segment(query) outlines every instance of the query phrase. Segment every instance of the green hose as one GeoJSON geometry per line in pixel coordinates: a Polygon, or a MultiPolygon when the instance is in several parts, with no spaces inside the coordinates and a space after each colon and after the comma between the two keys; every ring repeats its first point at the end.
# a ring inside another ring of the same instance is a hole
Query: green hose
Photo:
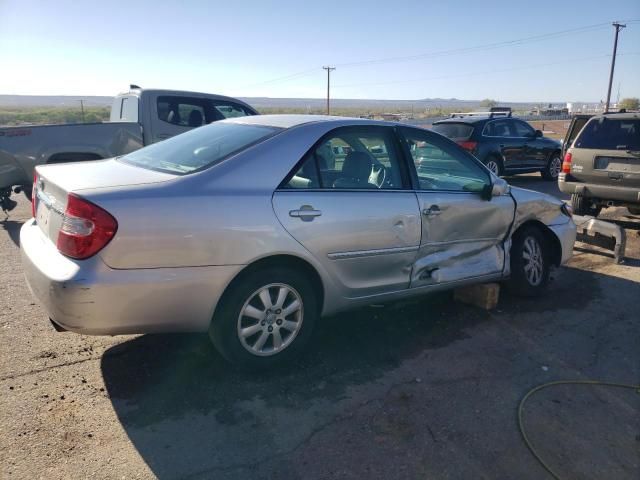
{"type": "Polygon", "coordinates": [[[520,432],[527,447],[533,455],[538,461],[553,478],[557,480],[561,480],[560,476],[552,470],[550,466],[544,461],[534,448],[528,438],[523,425],[523,412],[526,401],[535,393],[541,390],[552,386],[563,385],[590,385],[614,387],[632,389],[640,393],[640,385],[635,385],[584,380],[567,380],[563,381],[556,381],[543,384],[532,389],[521,399],[518,409],[518,423],[520,432]]]}

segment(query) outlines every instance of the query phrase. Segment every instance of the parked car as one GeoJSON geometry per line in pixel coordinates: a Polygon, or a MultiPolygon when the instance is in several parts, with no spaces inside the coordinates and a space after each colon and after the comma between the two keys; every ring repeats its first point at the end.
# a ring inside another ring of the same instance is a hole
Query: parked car
{"type": "Polygon", "coordinates": [[[576,214],[598,216],[602,209],[611,206],[626,206],[632,214],[640,215],[640,113],[611,113],[592,116],[584,125],[573,140],[570,135],[575,129],[570,128],[565,143],[567,148],[558,182],[560,190],[571,195],[571,203],[576,214]]]}
{"type": "Polygon", "coordinates": [[[211,94],[181,91],[142,89],[132,84],[130,91],[118,95],[114,98],[109,122],[76,124],[0,127],[0,200],[9,198],[13,187],[19,187],[30,199],[34,166],[42,164],[73,162],[114,157],[135,151],[143,146],[157,142],[205,124],[225,118],[258,114],[251,106],[237,99],[211,94]]]}
{"type": "Polygon", "coordinates": [[[482,112],[474,114],[456,114],[451,118],[433,123],[433,130],[455,141],[462,147],[474,155],[495,174],[500,176],[510,174],[540,172],[545,180],[557,180],[562,162],[560,142],[543,136],[542,132],[533,128],[525,121],[512,117],[510,112],[499,111],[499,112],[482,112]]]}
{"type": "Polygon", "coordinates": [[[36,167],[34,218],[24,224],[19,237],[26,280],[58,329],[104,335],[170,331],[209,331],[214,344],[229,361],[259,367],[286,360],[303,350],[318,318],[358,306],[398,299],[480,282],[503,281],[519,295],[540,295],[545,291],[551,268],[569,260],[577,230],[563,202],[543,194],[511,187],[456,144],[436,133],[389,122],[304,115],[266,115],[223,120],[115,159],[36,167]],[[350,146],[350,152],[328,168],[324,156],[337,145],[350,146]],[[415,168],[417,143],[430,145],[435,155],[415,168]],[[371,154],[383,144],[387,155],[371,154]]]}

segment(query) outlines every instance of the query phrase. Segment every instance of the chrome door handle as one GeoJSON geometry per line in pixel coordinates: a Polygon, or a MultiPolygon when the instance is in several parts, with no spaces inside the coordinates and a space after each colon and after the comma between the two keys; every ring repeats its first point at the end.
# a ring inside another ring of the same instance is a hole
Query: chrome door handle
{"type": "Polygon", "coordinates": [[[441,214],[442,212],[438,205],[433,205],[428,208],[426,208],[422,210],[422,214],[425,216],[436,216],[441,214]]]}
{"type": "Polygon", "coordinates": [[[313,207],[309,205],[303,205],[297,210],[293,210],[289,211],[289,216],[296,218],[299,218],[304,221],[310,221],[314,218],[322,215],[322,211],[313,209],[313,207]]]}

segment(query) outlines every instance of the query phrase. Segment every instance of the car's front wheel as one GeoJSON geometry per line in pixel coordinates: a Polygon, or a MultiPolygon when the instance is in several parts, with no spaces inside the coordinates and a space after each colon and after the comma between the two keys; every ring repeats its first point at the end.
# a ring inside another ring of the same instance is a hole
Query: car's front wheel
{"type": "Polygon", "coordinates": [[[246,368],[267,368],[290,360],[302,352],[311,335],[319,311],[317,299],[312,283],[301,273],[289,268],[267,268],[249,274],[234,283],[222,298],[210,327],[209,334],[216,348],[228,361],[246,368]]]}
{"type": "Polygon", "coordinates": [[[511,277],[508,281],[507,286],[510,291],[517,295],[528,297],[538,296],[542,294],[549,282],[551,267],[551,258],[548,243],[539,228],[528,226],[515,233],[512,240],[510,264],[511,270],[511,277]]]}
{"type": "Polygon", "coordinates": [[[544,169],[541,173],[544,179],[550,181],[557,180],[562,168],[562,160],[560,154],[556,152],[552,154],[547,163],[544,169]]]}

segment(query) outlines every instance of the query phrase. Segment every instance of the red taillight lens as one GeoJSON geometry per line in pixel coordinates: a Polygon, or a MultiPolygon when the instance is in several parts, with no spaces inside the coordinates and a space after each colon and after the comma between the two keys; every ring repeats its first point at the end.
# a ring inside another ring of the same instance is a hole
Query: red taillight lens
{"type": "Polygon", "coordinates": [[[460,141],[458,142],[457,142],[462,148],[468,151],[472,151],[476,149],[477,145],[477,142],[473,141],[460,141]]]}
{"type": "Polygon", "coordinates": [[[37,177],[37,172],[34,171],[33,179],[32,192],[31,201],[32,199],[32,217],[34,217],[35,219],[36,213],[36,203],[37,197],[36,192],[38,176],[37,177]]]}
{"type": "Polygon", "coordinates": [[[570,173],[572,158],[572,154],[568,152],[565,155],[562,166],[562,172],[565,173],[570,173]]]}
{"type": "Polygon", "coordinates": [[[117,229],[117,222],[114,217],[100,207],[74,194],[69,194],[66,208],[57,240],[57,248],[64,255],[78,259],[85,259],[94,255],[108,244],[115,234],[117,229]]]}

